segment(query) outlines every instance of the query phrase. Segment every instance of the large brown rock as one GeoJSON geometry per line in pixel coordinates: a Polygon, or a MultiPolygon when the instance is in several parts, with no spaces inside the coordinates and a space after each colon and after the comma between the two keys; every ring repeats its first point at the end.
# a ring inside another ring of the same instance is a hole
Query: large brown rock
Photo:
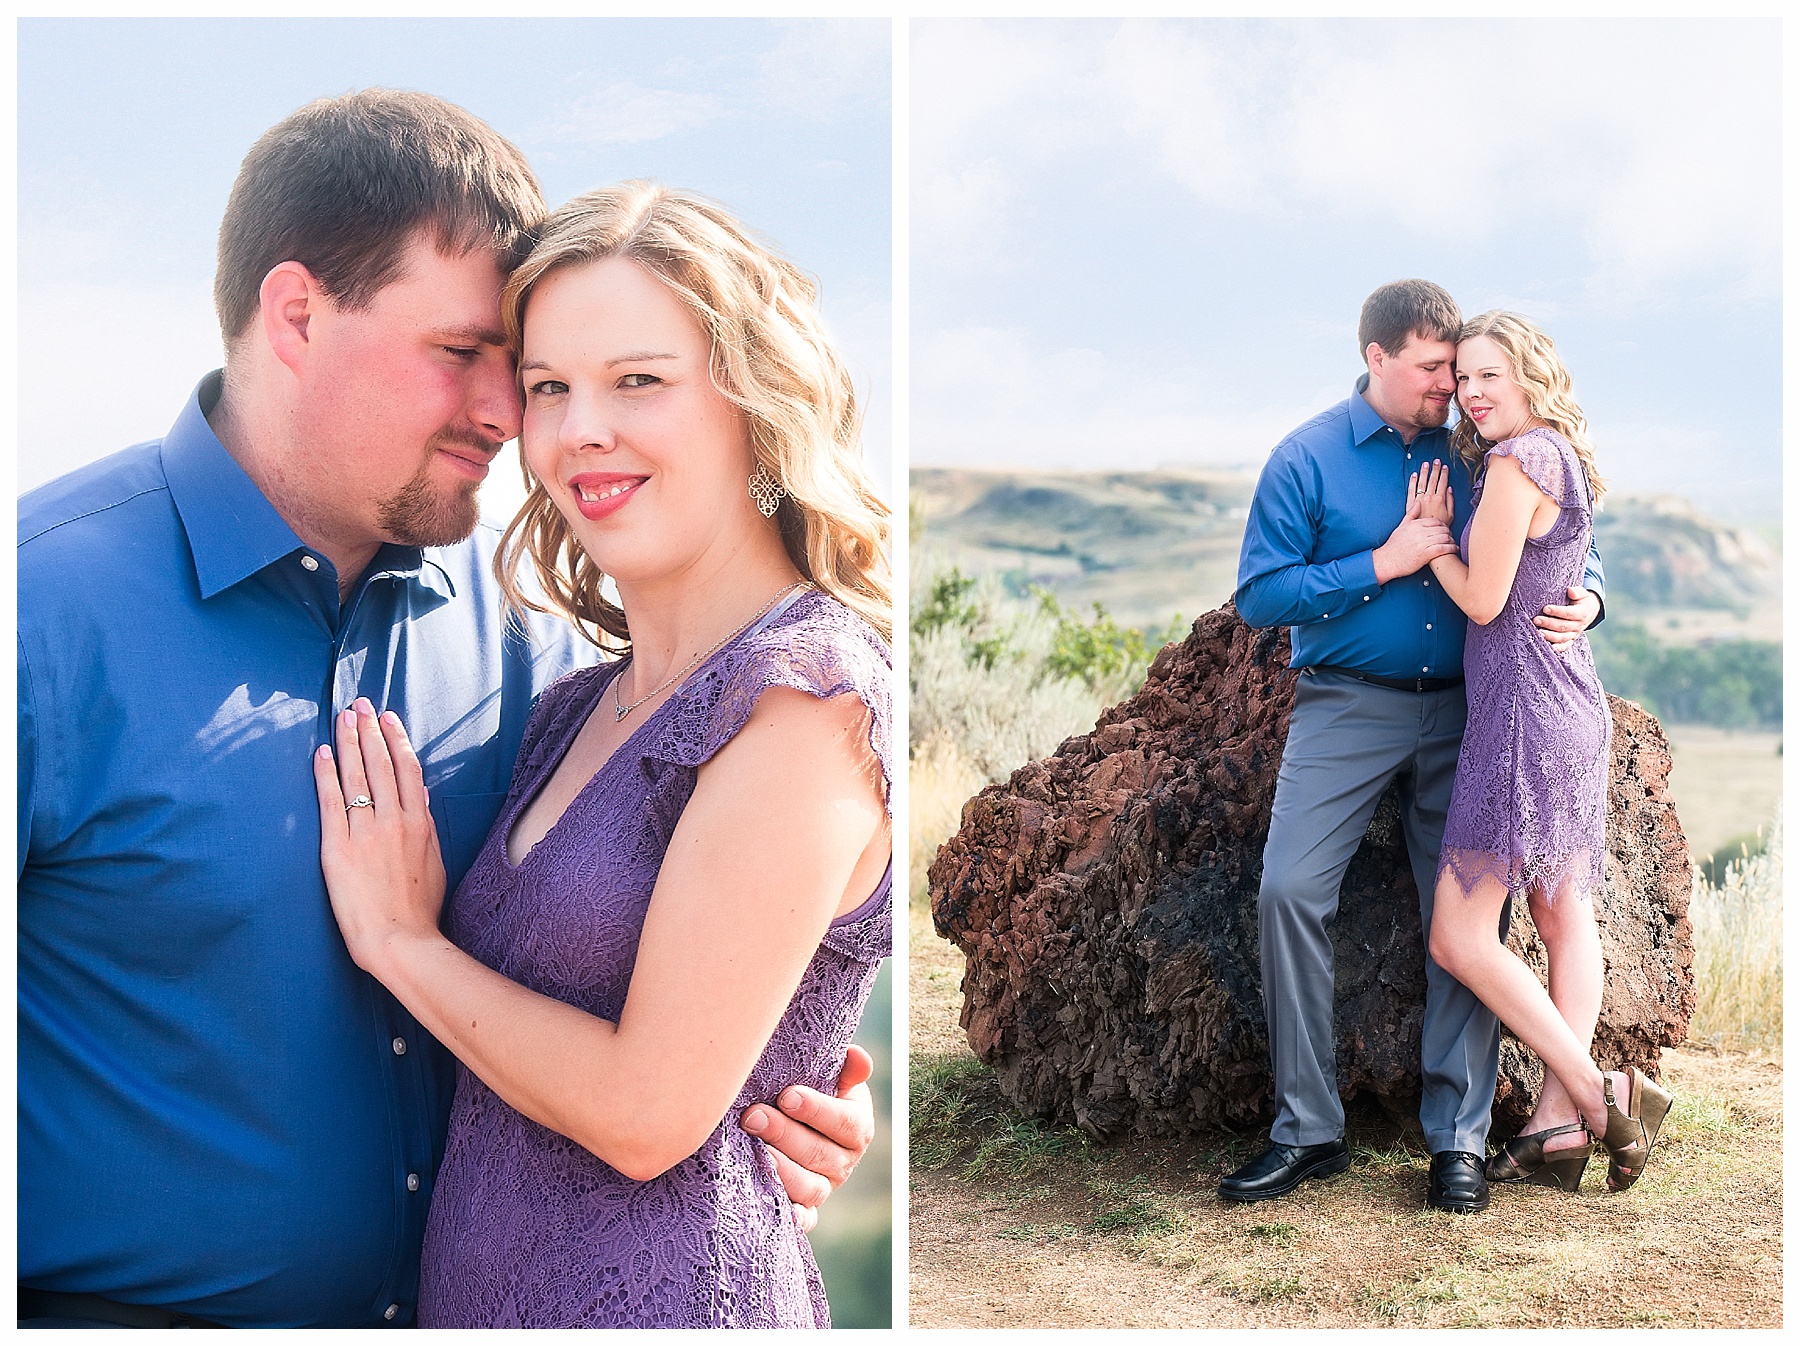
{"type": "MultiPolygon", "coordinates": [[[[1139,695],[1103,713],[1095,728],[967,801],[958,830],[928,871],[936,929],[967,954],[962,1022],[975,1053],[996,1071],[1005,1096],[1026,1113],[1072,1121],[1094,1136],[1180,1133],[1222,1122],[1251,1126],[1272,1116],[1255,913],[1261,861],[1294,686],[1285,632],[1250,630],[1229,605],[1199,618],[1187,639],[1160,652],[1139,695]]],[[[1606,885],[1595,906],[1606,963],[1605,996],[1594,1052],[1608,1069],[1632,1064],[1655,1075],[1660,1047],[1684,1041],[1693,1003],[1689,852],[1668,790],[1669,750],[1656,720],[1634,704],[1610,697],[1613,729],[1606,885]]],[[[1417,896],[1391,791],[1349,868],[1334,929],[1338,1085],[1345,1098],[1367,1090],[1398,1116],[1416,1114],[1424,975],[1417,896]]],[[[1505,1135],[1526,1118],[1542,1078],[1541,1064],[1507,1036],[1496,1095],[1496,1130],[1505,1135]]],[[[1509,941],[1543,974],[1543,952],[1524,911],[1517,912],[1509,941]]]]}

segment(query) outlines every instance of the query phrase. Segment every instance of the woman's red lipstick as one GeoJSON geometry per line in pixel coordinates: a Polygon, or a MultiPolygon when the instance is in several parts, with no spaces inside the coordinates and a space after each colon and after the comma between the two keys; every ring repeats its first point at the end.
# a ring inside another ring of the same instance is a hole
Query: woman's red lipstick
{"type": "Polygon", "coordinates": [[[642,475],[611,473],[582,473],[569,480],[568,485],[574,497],[577,508],[584,518],[594,521],[610,516],[624,506],[647,477],[642,475]]]}

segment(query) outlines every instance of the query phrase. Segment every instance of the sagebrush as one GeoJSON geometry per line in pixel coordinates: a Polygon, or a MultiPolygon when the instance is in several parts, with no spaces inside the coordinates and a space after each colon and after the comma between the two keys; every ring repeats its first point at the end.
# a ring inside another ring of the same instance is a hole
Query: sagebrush
{"type": "Polygon", "coordinates": [[[1000,780],[1027,761],[1050,755],[1064,739],[1091,727],[1103,709],[1134,694],[1161,645],[1182,632],[1178,617],[1167,629],[1122,627],[1097,603],[1091,620],[1064,609],[1051,594],[1038,590],[1023,600],[1008,595],[994,578],[968,576],[954,568],[914,573],[910,637],[910,747],[915,756],[929,744],[949,744],[987,780],[1000,780]]]}

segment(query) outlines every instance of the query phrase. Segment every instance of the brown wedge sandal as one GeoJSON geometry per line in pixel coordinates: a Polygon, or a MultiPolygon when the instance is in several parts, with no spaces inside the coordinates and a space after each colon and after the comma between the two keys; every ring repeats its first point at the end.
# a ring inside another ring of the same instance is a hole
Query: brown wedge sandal
{"type": "Polygon", "coordinates": [[[1592,1143],[1545,1152],[1543,1142],[1552,1137],[1578,1132],[1588,1135],[1583,1122],[1575,1122],[1535,1132],[1516,1136],[1505,1142],[1487,1162],[1486,1177],[1490,1183],[1515,1183],[1552,1186],[1566,1192],[1577,1192],[1592,1153],[1592,1143]]]}
{"type": "Polygon", "coordinates": [[[1662,1124],[1672,1104],[1672,1096],[1632,1066],[1622,1072],[1609,1072],[1602,1079],[1608,1112],[1606,1129],[1600,1140],[1610,1156],[1607,1184],[1612,1191],[1621,1192],[1631,1187],[1642,1173],[1662,1124]],[[1615,1087],[1615,1074],[1626,1080],[1626,1105],[1621,1108],[1615,1087]]]}

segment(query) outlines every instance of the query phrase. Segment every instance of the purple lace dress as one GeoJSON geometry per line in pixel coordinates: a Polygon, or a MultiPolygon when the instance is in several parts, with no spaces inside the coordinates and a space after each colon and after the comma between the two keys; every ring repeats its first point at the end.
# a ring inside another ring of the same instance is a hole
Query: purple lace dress
{"type": "MultiPolygon", "coordinates": [[[[763,1144],[735,1125],[742,1109],[799,1082],[831,1093],[881,960],[891,952],[891,869],[864,905],[834,921],[731,1111],[696,1154],[648,1183],[625,1178],[579,1145],[521,1115],[459,1065],[447,1150],[429,1214],[422,1259],[419,1317],[422,1326],[827,1327],[829,1317],[819,1273],[763,1144]]],[[[521,809],[551,773],[622,664],[577,671],[545,690],[525,732],[510,794],[485,845],[449,904],[446,931],[459,946],[516,982],[615,1022],[624,1004],[644,917],[667,845],[702,765],[744,725],[758,696],[768,687],[792,687],[822,697],[857,694],[871,711],[871,744],[890,780],[891,660],[873,629],[834,600],[807,589],[719,650],[643,723],[586,784],[560,820],[516,868],[505,857],[506,840],[521,809]]]]}
{"type": "MultiPolygon", "coordinates": [[[[1562,507],[1557,521],[1542,538],[1527,538],[1505,609],[1487,626],[1469,623],[1464,654],[1468,714],[1439,861],[1439,872],[1450,870],[1466,894],[1483,878],[1499,878],[1515,895],[1538,886],[1553,901],[1564,889],[1586,897],[1602,883],[1611,719],[1587,640],[1579,637],[1565,655],[1554,652],[1533,623],[1546,603],[1567,603],[1567,587],[1581,584],[1593,526],[1585,473],[1571,446],[1552,429],[1536,429],[1492,447],[1488,456],[1512,456],[1535,484],[1562,507]]],[[[1476,482],[1472,504],[1479,509],[1483,484],[1476,482]]],[[[1469,525],[1460,541],[1467,560],[1469,525]]]]}

